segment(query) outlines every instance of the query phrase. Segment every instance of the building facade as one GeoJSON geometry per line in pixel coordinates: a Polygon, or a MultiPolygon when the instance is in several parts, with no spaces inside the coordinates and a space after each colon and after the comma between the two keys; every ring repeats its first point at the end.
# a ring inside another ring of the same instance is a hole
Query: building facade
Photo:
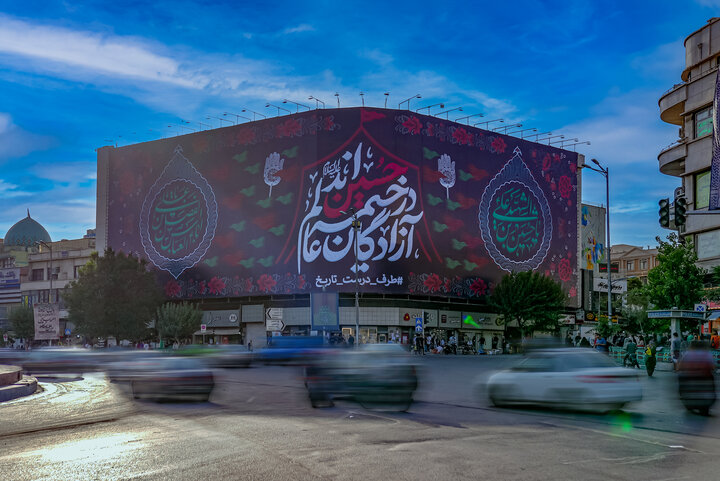
{"type": "MultiPolygon", "coordinates": [[[[710,182],[710,169],[712,157],[713,119],[713,104],[718,66],[720,62],[720,17],[713,17],[702,27],[688,36],[684,43],[686,55],[685,67],[680,75],[681,81],[663,94],[659,100],[660,117],[665,122],[678,126],[678,139],[661,151],[658,157],[660,173],[678,177],[682,187],[675,193],[684,196],[688,203],[688,211],[707,211],[709,204],[710,182]]],[[[686,226],[679,233],[694,242],[698,256],[698,265],[707,269],[720,264],[720,215],[691,215],[687,216],[686,226]]]]}
{"type": "Polygon", "coordinates": [[[618,264],[618,278],[623,279],[636,278],[640,279],[643,283],[647,283],[649,270],[658,265],[657,258],[658,250],[655,248],[619,244],[612,247],[612,262],[618,264]]]}

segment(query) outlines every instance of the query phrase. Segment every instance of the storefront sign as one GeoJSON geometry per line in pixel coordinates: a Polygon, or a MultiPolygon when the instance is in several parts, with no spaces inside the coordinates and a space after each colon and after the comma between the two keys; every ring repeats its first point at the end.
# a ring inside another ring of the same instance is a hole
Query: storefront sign
{"type": "MultiPolygon", "coordinates": [[[[627,280],[612,280],[612,294],[619,294],[627,292],[627,280]]],[[[596,292],[607,292],[608,288],[608,284],[607,279],[599,278],[593,278],[593,290],[596,292]]]]}
{"type": "Polygon", "coordinates": [[[336,292],[332,293],[328,292],[311,292],[311,318],[312,329],[317,330],[339,330],[339,294],[336,292]]]}

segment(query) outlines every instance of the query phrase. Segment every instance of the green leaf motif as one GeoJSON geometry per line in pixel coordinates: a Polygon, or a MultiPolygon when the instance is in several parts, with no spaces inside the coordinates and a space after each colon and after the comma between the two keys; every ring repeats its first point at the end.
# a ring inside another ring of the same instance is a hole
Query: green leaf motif
{"type": "Polygon", "coordinates": [[[281,224],[281,225],[270,228],[268,231],[277,236],[282,236],[285,232],[285,224],[281,224]]]}
{"type": "Polygon", "coordinates": [[[448,226],[444,224],[442,224],[436,221],[433,221],[433,229],[437,232],[442,232],[448,228],[448,226]]]}
{"type": "Polygon", "coordinates": [[[241,221],[241,222],[233,224],[230,227],[234,230],[238,232],[239,232],[243,231],[245,227],[246,221],[241,221]]]}
{"type": "Polygon", "coordinates": [[[260,164],[258,163],[254,164],[254,165],[246,167],[244,170],[252,174],[257,174],[259,170],[260,166],[260,164]]]}
{"type": "Polygon", "coordinates": [[[264,208],[266,208],[270,207],[272,203],[272,199],[270,198],[267,198],[260,200],[256,203],[260,206],[264,208]]]}
{"type": "Polygon", "coordinates": [[[460,250],[466,247],[467,245],[467,243],[460,241],[457,240],[453,238],[452,241],[452,245],[455,250],[460,250]]]}
{"type": "Polygon", "coordinates": [[[471,271],[479,267],[477,264],[464,260],[464,269],[468,271],[471,271]]]}
{"type": "Polygon", "coordinates": [[[248,152],[246,151],[243,152],[234,156],[233,159],[240,163],[242,163],[246,161],[248,152]]]}
{"type": "Polygon", "coordinates": [[[423,147],[424,157],[431,160],[439,156],[440,155],[436,152],[431,150],[426,147],[423,147]]]}
{"type": "Polygon", "coordinates": [[[446,266],[451,269],[455,269],[457,267],[461,264],[461,262],[450,258],[448,257],[445,258],[446,264],[446,266]]]}
{"type": "Polygon", "coordinates": [[[242,194],[248,197],[252,197],[254,195],[255,191],[255,187],[254,185],[247,188],[239,190],[242,194]]]}
{"type": "Polygon", "coordinates": [[[473,178],[473,175],[469,173],[467,173],[460,169],[458,172],[459,176],[462,181],[467,181],[473,178]]]}
{"type": "Polygon", "coordinates": [[[285,150],[282,152],[282,156],[283,156],[287,158],[293,158],[297,156],[299,147],[297,146],[296,146],[292,148],[285,150]]]}
{"type": "Polygon", "coordinates": [[[456,202],[449,200],[451,199],[447,199],[447,208],[452,211],[453,211],[460,207],[462,205],[458,202],[456,202]]]}
{"type": "Polygon", "coordinates": [[[283,203],[281,204],[287,205],[291,203],[292,201],[292,192],[283,196],[277,197],[277,201],[283,203]]]}
{"type": "Polygon", "coordinates": [[[443,200],[441,197],[436,197],[430,194],[428,194],[428,203],[432,206],[436,206],[444,201],[443,200]]]}
{"type": "Polygon", "coordinates": [[[218,258],[219,257],[215,256],[214,257],[206,259],[204,261],[205,264],[211,267],[213,267],[217,266],[218,258]]]}
{"type": "Polygon", "coordinates": [[[266,268],[271,266],[273,262],[274,258],[272,255],[265,258],[259,259],[258,258],[258,262],[266,268]]]}
{"type": "Polygon", "coordinates": [[[252,268],[254,264],[254,257],[251,257],[251,258],[239,261],[240,264],[247,268],[252,268]]]}
{"type": "Polygon", "coordinates": [[[248,242],[252,245],[257,248],[261,248],[264,244],[264,237],[259,237],[261,238],[254,239],[248,242]]]}

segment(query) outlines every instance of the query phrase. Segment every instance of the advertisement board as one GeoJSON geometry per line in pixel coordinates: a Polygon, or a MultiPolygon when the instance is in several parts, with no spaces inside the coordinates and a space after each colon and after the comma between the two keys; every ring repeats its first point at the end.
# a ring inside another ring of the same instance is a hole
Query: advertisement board
{"type": "Polygon", "coordinates": [[[601,207],[583,204],[581,208],[581,245],[582,253],[581,268],[599,273],[598,266],[606,262],[605,239],[606,209],[601,207]]]}
{"type": "Polygon", "coordinates": [[[35,332],[34,340],[52,340],[60,338],[59,315],[59,308],[57,304],[33,304],[35,332]]]}
{"type": "Polygon", "coordinates": [[[403,293],[465,298],[482,297],[507,272],[534,269],[560,280],[571,299],[577,295],[578,210],[577,153],[398,109],[348,108],[307,112],[118,148],[105,147],[98,150],[99,195],[107,209],[98,209],[98,226],[106,226],[107,246],[148,259],[161,273],[166,295],[171,298],[187,298],[309,293],[322,291],[403,293]]]}

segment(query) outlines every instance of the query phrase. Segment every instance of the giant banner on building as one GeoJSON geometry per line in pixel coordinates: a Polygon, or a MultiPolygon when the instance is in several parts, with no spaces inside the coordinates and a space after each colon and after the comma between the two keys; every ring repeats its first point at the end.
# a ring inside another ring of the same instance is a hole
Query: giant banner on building
{"type": "Polygon", "coordinates": [[[605,236],[606,212],[605,208],[601,207],[583,204],[581,207],[581,237],[582,253],[581,268],[597,272],[599,271],[599,266],[606,262],[605,236]]]}
{"type": "Polygon", "coordinates": [[[535,269],[562,282],[571,298],[577,295],[578,214],[577,153],[406,111],[361,108],[313,111],[119,148],[102,148],[99,153],[99,189],[107,189],[107,245],[146,258],[164,273],[165,293],[170,297],[244,296],[248,295],[306,293],[317,291],[353,292],[358,282],[360,291],[423,294],[469,298],[483,296],[506,272],[535,269]]]}

